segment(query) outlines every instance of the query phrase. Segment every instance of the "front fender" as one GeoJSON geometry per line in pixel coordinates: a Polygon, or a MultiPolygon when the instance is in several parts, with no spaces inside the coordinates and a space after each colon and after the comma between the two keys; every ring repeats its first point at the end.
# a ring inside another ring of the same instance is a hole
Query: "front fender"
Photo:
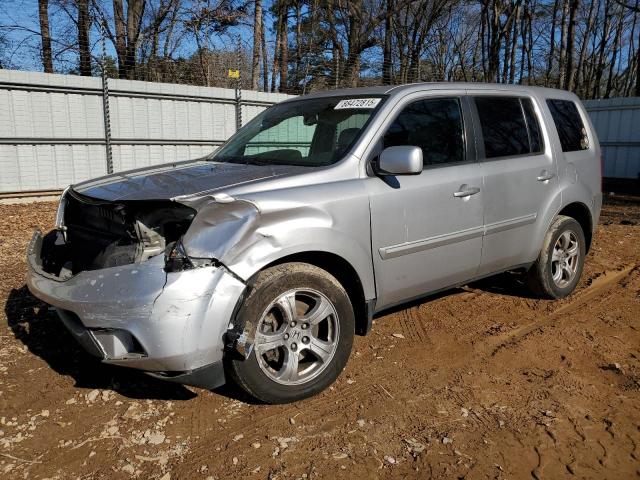
{"type": "Polygon", "coordinates": [[[370,245],[370,230],[369,207],[366,197],[354,197],[346,199],[311,202],[273,200],[259,203],[243,199],[235,199],[227,204],[212,201],[201,207],[183,240],[184,247],[189,256],[195,258],[214,258],[223,264],[236,275],[246,281],[265,266],[290,255],[308,252],[323,252],[337,255],[349,263],[358,274],[366,299],[375,298],[375,290],[370,245]]]}

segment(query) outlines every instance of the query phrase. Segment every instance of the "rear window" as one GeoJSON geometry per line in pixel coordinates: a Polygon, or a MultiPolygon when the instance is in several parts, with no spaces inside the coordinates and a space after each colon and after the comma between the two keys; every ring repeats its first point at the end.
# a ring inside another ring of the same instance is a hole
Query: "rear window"
{"type": "Polygon", "coordinates": [[[530,99],[516,97],[494,96],[483,96],[474,98],[479,117],[484,141],[485,153],[485,158],[496,158],[501,157],[542,153],[543,145],[540,127],[530,99]]]}
{"type": "Polygon", "coordinates": [[[548,99],[547,104],[549,108],[559,136],[563,152],[567,152],[585,150],[589,148],[589,144],[586,129],[583,123],[575,103],[571,101],[554,99],[548,99]]]}

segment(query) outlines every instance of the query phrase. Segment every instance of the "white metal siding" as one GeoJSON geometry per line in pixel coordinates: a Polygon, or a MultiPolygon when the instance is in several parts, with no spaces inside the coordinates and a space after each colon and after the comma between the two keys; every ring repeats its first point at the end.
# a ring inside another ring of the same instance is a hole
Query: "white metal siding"
{"type": "MultiPolygon", "coordinates": [[[[5,70],[0,70],[0,193],[60,189],[70,184],[106,174],[106,155],[101,80],[97,78],[5,70]]],[[[236,131],[235,90],[227,89],[109,79],[113,166],[115,171],[200,157],[211,152],[236,131]]],[[[289,95],[242,90],[242,102],[242,119],[244,124],[271,104],[287,99],[289,95]]]]}
{"type": "Polygon", "coordinates": [[[632,98],[619,98],[585,101],[584,103],[595,129],[602,147],[604,164],[604,176],[611,178],[631,178],[636,179],[640,178],[640,98],[634,97],[632,98]]]}

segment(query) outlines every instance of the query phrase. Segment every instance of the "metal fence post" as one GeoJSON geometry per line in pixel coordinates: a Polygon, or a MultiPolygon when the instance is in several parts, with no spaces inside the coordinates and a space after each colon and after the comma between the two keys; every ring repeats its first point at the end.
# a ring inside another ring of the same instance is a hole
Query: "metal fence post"
{"type": "Polygon", "coordinates": [[[236,131],[242,127],[242,110],[241,77],[241,38],[238,34],[237,41],[237,69],[238,75],[236,83],[235,95],[236,105],[236,131]]]}
{"type": "Polygon", "coordinates": [[[101,71],[102,93],[104,128],[106,155],[106,161],[107,173],[109,174],[113,173],[113,164],[111,140],[111,130],[109,104],[109,97],[108,78],[106,68],[106,59],[105,26],[102,24],[102,36],[101,40],[102,44],[102,60],[101,71]]]}

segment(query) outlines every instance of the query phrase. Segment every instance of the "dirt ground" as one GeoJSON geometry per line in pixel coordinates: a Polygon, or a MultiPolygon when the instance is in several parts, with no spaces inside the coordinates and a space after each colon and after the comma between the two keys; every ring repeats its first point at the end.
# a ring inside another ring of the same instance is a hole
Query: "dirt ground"
{"type": "Polygon", "coordinates": [[[333,387],[317,397],[293,405],[273,406],[255,404],[229,386],[214,392],[161,383],[134,371],[102,365],[81,351],[50,309],[29,295],[24,284],[26,246],[34,226],[51,228],[56,204],[0,205],[0,302],[3,306],[0,330],[0,477],[5,478],[152,478],[167,479],[268,478],[564,478],[625,479],[640,478],[640,202],[613,197],[605,206],[580,286],[571,298],[554,302],[532,298],[515,275],[506,274],[412,304],[377,318],[371,335],[357,338],[348,366],[333,387]]]}

